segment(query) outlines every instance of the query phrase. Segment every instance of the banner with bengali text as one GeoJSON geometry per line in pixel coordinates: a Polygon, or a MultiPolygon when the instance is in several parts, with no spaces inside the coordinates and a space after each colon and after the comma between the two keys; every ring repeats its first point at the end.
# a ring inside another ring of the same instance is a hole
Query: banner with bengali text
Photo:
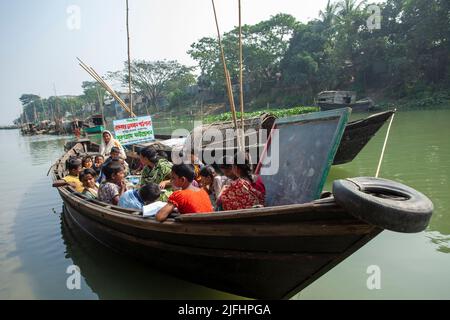
{"type": "Polygon", "coordinates": [[[123,146],[141,143],[149,142],[155,140],[152,120],[150,116],[146,116],[144,117],[132,118],[113,121],[114,127],[115,137],[123,146]]]}

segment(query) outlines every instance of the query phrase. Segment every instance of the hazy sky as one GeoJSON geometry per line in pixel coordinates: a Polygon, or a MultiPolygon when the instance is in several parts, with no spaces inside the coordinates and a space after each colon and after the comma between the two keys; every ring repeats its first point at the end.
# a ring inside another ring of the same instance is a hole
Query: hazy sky
{"type": "MultiPolygon", "coordinates": [[[[54,95],[54,83],[58,95],[67,94],[82,94],[81,82],[92,79],[78,65],[76,59],[77,55],[101,74],[120,69],[127,58],[125,14],[125,0],[0,0],[0,59],[1,63],[0,84],[2,98],[0,104],[1,111],[0,124],[9,124],[21,113],[20,94],[31,93],[46,97],[54,95]],[[79,8],[79,19],[74,15],[79,8]]],[[[186,53],[192,43],[205,36],[215,36],[216,32],[212,8],[210,0],[130,0],[130,18],[132,58],[152,60],[163,59],[176,59],[185,64],[195,65],[186,53]]],[[[289,13],[302,22],[317,18],[319,11],[325,7],[328,0],[242,0],[243,12],[243,23],[252,24],[256,23],[278,13],[289,13]]],[[[237,0],[215,0],[222,32],[228,31],[238,24],[237,0]]]]}

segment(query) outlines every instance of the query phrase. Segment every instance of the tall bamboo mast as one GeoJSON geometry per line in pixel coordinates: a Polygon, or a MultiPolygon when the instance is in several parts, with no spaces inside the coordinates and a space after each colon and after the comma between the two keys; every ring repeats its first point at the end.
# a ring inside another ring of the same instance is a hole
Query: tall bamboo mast
{"type": "MultiPolygon", "coordinates": [[[[214,0],[212,0],[212,4],[215,18],[216,25],[218,37],[219,45],[221,52],[221,56],[224,69],[224,74],[226,82],[226,86],[230,105],[233,120],[236,131],[238,129],[236,113],[235,105],[234,102],[234,98],[231,85],[231,81],[227,67],[225,58],[224,49],[222,44],[221,35],[218,22],[216,10],[214,0]]],[[[238,136],[238,143],[240,144],[239,138],[238,136]]]]}
{"type": "Polygon", "coordinates": [[[131,81],[132,83],[131,68],[131,62],[130,43],[129,20],[129,9],[128,0],[126,0],[126,17],[127,37],[128,60],[129,84],[129,98],[130,104],[129,106],[130,110],[130,114],[133,114],[133,105],[132,90],[132,86],[131,81]]]}
{"type": "Polygon", "coordinates": [[[39,121],[38,117],[37,116],[36,107],[33,101],[34,120],[35,123],[39,121]]]}
{"type": "Polygon", "coordinates": [[[240,101],[241,123],[241,127],[243,140],[241,145],[245,146],[244,125],[244,101],[243,80],[243,52],[242,31],[242,15],[241,4],[241,0],[238,0],[239,12],[239,48],[240,52],[239,56],[240,62],[240,101]]]}
{"type": "Polygon", "coordinates": [[[49,119],[50,117],[49,113],[48,115],[48,110],[46,110],[46,107],[45,109],[44,104],[41,97],[40,98],[40,102],[43,112],[44,117],[49,119]]]}

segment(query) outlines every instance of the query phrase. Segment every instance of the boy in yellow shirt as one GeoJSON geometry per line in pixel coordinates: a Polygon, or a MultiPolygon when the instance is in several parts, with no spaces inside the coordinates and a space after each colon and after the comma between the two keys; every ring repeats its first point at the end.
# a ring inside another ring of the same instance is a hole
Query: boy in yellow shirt
{"type": "Polygon", "coordinates": [[[59,180],[54,183],[53,182],[53,187],[60,187],[68,185],[72,186],[77,192],[82,193],[84,189],[82,182],[79,179],[79,175],[81,171],[82,167],[82,164],[80,159],[70,159],[67,164],[67,169],[69,170],[69,174],[62,179],[64,180],[59,180]]]}

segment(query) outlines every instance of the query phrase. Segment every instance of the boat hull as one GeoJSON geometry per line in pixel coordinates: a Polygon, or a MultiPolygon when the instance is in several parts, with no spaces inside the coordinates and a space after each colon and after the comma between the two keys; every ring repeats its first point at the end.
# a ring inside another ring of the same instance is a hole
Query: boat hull
{"type": "Polygon", "coordinates": [[[297,206],[298,209],[286,207],[281,208],[278,213],[267,209],[259,215],[251,210],[244,211],[240,214],[188,215],[162,224],[157,222],[128,214],[112,214],[110,208],[97,209],[91,202],[83,200],[64,189],[59,189],[65,205],[64,219],[77,225],[101,243],[115,250],[140,259],[149,263],[153,267],[182,279],[194,282],[208,287],[251,298],[268,299],[289,298],[307,286],[362,246],[383,230],[354,219],[343,211],[332,201],[328,203],[297,206]]]}
{"type": "Polygon", "coordinates": [[[341,165],[353,161],[356,157],[381,128],[385,123],[394,113],[394,111],[388,111],[377,114],[375,114],[367,118],[348,123],[343,136],[338,150],[334,159],[333,165],[341,165]]]}
{"type": "Polygon", "coordinates": [[[369,100],[365,101],[357,102],[351,104],[337,103],[326,103],[322,102],[318,103],[319,108],[320,107],[321,111],[325,111],[349,107],[352,108],[352,112],[366,112],[372,110],[374,106],[373,101],[369,100]]]}

